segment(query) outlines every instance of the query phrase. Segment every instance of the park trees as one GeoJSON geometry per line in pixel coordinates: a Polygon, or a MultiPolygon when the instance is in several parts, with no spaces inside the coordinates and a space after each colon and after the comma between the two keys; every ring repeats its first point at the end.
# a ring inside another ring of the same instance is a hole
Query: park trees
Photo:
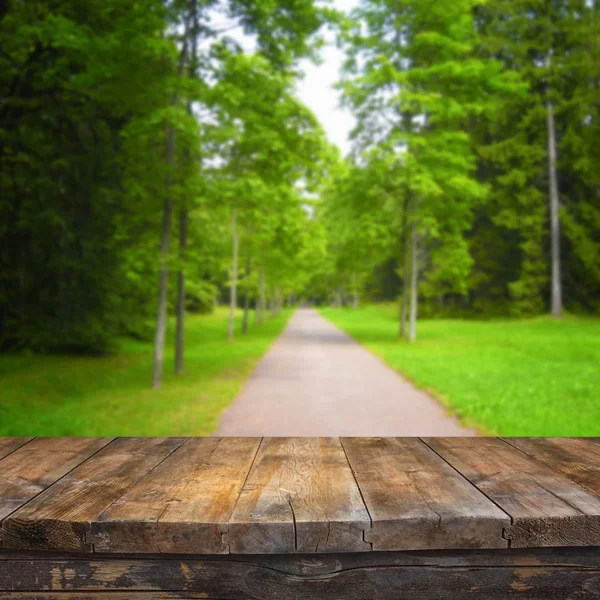
{"type": "Polygon", "coordinates": [[[488,231],[497,227],[517,243],[511,254],[512,280],[509,284],[512,313],[517,314],[537,313],[548,305],[553,316],[561,315],[565,295],[564,282],[574,283],[574,273],[585,274],[586,285],[566,288],[572,306],[592,306],[587,289],[597,289],[597,276],[583,255],[595,252],[596,245],[590,236],[590,207],[597,204],[597,194],[584,173],[592,164],[597,164],[597,156],[589,143],[597,127],[597,104],[598,13],[595,4],[576,0],[564,0],[541,3],[514,0],[507,2],[487,2],[477,15],[482,41],[480,53],[496,58],[519,72],[528,85],[528,93],[505,103],[500,109],[496,123],[481,121],[473,130],[482,149],[481,174],[493,182],[493,201],[489,215],[493,225],[487,227],[488,231]]]}
{"type": "Polygon", "coordinates": [[[469,228],[474,208],[486,195],[486,187],[475,176],[475,157],[469,136],[464,129],[471,119],[493,111],[498,105],[504,93],[517,91],[517,83],[507,75],[498,61],[475,56],[474,52],[478,39],[472,12],[476,3],[470,0],[455,2],[450,6],[409,1],[393,2],[380,0],[362,3],[351,15],[351,22],[344,34],[349,58],[343,88],[346,100],[360,120],[355,133],[357,148],[365,150],[379,146],[396,157],[399,172],[396,182],[397,211],[403,215],[407,255],[404,286],[410,281],[408,338],[414,341],[416,334],[419,272],[428,264],[427,284],[433,294],[464,293],[471,260],[463,234],[469,228]]]}
{"type": "Polygon", "coordinates": [[[400,333],[414,338],[418,312],[431,315],[525,315],[550,310],[600,311],[600,206],[597,174],[600,166],[599,17],[597,3],[589,0],[461,0],[446,6],[412,0],[364,0],[342,25],[342,39],[348,58],[341,92],[357,118],[352,155],[341,160],[327,145],[313,115],[294,98],[298,59],[318,53],[320,28],[333,15],[314,0],[270,3],[263,0],[102,0],[12,1],[0,14],[0,348],[106,352],[122,334],[156,339],[155,386],[160,382],[166,317],[176,315],[175,370],[184,370],[184,310],[209,310],[216,299],[245,307],[244,330],[248,330],[253,303],[257,324],[279,309],[285,297],[331,298],[338,303],[356,304],[362,299],[390,299],[401,293],[400,333]]]}
{"type": "Polygon", "coordinates": [[[316,208],[318,217],[324,228],[328,239],[327,250],[329,266],[322,276],[326,281],[330,300],[339,307],[345,299],[349,299],[351,304],[358,305],[369,276],[381,261],[392,251],[394,236],[398,229],[395,194],[397,174],[395,169],[393,153],[382,153],[380,148],[374,148],[359,165],[349,159],[339,159],[329,171],[329,176],[322,186],[321,199],[316,208]]]}
{"type": "MultiPolygon", "coordinates": [[[[229,183],[224,195],[231,200],[231,232],[233,247],[230,283],[230,303],[229,338],[233,339],[234,312],[237,305],[239,242],[240,199],[257,198],[263,195],[261,175],[252,165],[258,155],[264,163],[267,154],[278,156],[276,140],[268,138],[267,129],[274,133],[273,124],[265,124],[271,111],[266,100],[277,101],[282,89],[276,76],[280,75],[284,85],[290,86],[290,69],[298,58],[313,52],[308,39],[322,24],[323,12],[310,0],[288,5],[284,3],[270,5],[260,2],[239,2],[235,0],[217,7],[213,2],[201,3],[196,0],[188,0],[173,4],[176,16],[174,22],[183,32],[179,41],[178,83],[188,95],[187,110],[189,117],[193,116],[192,106],[194,101],[210,106],[228,142],[216,146],[220,154],[209,157],[226,163],[225,169],[221,169],[229,183]],[[256,49],[255,54],[245,55],[238,40],[231,38],[226,32],[243,26],[244,34],[251,37],[256,49]],[[214,26],[215,11],[228,19],[225,26],[214,26]],[[200,57],[199,44],[208,42],[200,57]],[[301,15],[302,21],[294,20],[301,15]]],[[[161,249],[163,260],[159,285],[159,302],[155,341],[153,388],[160,385],[166,320],[168,271],[165,259],[169,254],[169,237],[171,225],[171,170],[167,175],[161,249]]],[[[183,370],[183,326],[185,299],[185,275],[181,269],[178,275],[178,296],[176,354],[176,371],[183,370]]],[[[184,257],[187,247],[187,215],[189,199],[184,199],[180,209],[179,230],[180,259],[184,257]]],[[[170,122],[167,126],[166,158],[169,168],[173,168],[175,127],[170,122]]],[[[186,146],[184,153],[189,165],[190,151],[186,146]]],[[[172,107],[177,108],[178,101],[175,93],[172,107]]],[[[280,119],[289,115],[276,111],[280,119]]],[[[172,35],[179,36],[177,29],[172,35]]]]}
{"type": "MultiPolygon", "coordinates": [[[[329,13],[312,0],[271,4],[259,0],[218,3],[198,0],[94,2],[15,2],[8,3],[0,18],[2,104],[0,108],[1,173],[0,284],[0,344],[3,349],[19,347],[52,350],[106,351],[124,333],[147,338],[151,333],[151,316],[156,314],[154,386],[160,385],[166,316],[175,308],[178,319],[176,339],[176,370],[183,370],[183,321],[185,305],[195,310],[211,305],[224,283],[224,233],[229,227],[223,200],[238,187],[254,205],[252,217],[262,245],[269,250],[280,219],[302,219],[302,193],[291,193],[297,180],[308,177],[308,162],[317,157],[322,136],[309,112],[292,98],[296,59],[316,53],[319,43],[317,32],[329,13]],[[237,84],[230,78],[229,98],[214,94],[233,63],[240,65],[248,58],[247,78],[237,84]],[[222,140],[224,132],[233,135],[240,153],[235,170],[222,140]],[[274,101],[282,97],[273,115],[261,95],[274,101]],[[267,206],[274,225],[259,212],[267,206]],[[177,288],[166,284],[176,272],[177,288]]],[[[250,238],[251,227],[243,222],[244,236],[250,238]]]]}
{"type": "MultiPolygon", "coordinates": [[[[358,121],[354,133],[353,162],[365,177],[373,167],[373,148],[379,153],[375,161],[395,163],[394,177],[384,186],[395,203],[400,225],[394,232],[404,261],[389,249],[371,275],[367,287],[374,298],[391,281],[386,298],[402,287],[401,331],[411,331],[404,324],[409,295],[420,300],[426,314],[468,315],[537,314],[545,310],[558,316],[566,302],[571,310],[598,311],[598,186],[593,174],[598,168],[598,109],[599,19],[597,3],[583,0],[458,2],[444,8],[408,0],[404,2],[363,1],[344,24],[342,34],[348,58],[341,90],[358,121]],[[395,283],[389,276],[402,273],[395,283]]],[[[325,204],[343,203],[344,186],[323,196],[325,204]]],[[[355,216],[347,221],[349,239],[361,233],[362,228],[355,216]]],[[[417,302],[411,304],[413,332],[417,302]]],[[[377,201],[364,210],[381,211],[377,201]]]]}
{"type": "Polygon", "coordinates": [[[169,42],[159,36],[167,15],[164,4],[151,0],[76,3],[64,0],[53,2],[7,2],[0,24],[0,81],[2,100],[0,123],[0,208],[2,225],[0,232],[0,346],[4,347],[106,351],[117,334],[123,331],[137,332],[147,309],[123,315],[132,297],[143,294],[133,290],[135,277],[131,272],[133,243],[122,227],[133,204],[130,191],[123,188],[123,171],[131,159],[122,133],[156,109],[163,101],[162,81],[165,53],[169,52],[169,42]]]}
{"type": "Polygon", "coordinates": [[[272,258],[276,255],[296,254],[287,243],[289,239],[290,212],[295,215],[302,199],[295,187],[302,180],[310,180],[319,166],[321,149],[325,147],[322,132],[313,115],[292,96],[291,89],[292,80],[288,73],[279,73],[260,55],[229,54],[224,50],[224,68],[212,91],[221,126],[223,163],[220,168],[231,212],[232,251],[229,338],[233,338],[234,314],[237,304],[237,295],[240,235],[245,242],[246,271],[251,273],[253,262],[259,274],[260,321],[264,314],[264,273],[267,261],[279,263],[272,258]],[[288,231],[282,236],[281,231],[287,227],[288,231]]]}

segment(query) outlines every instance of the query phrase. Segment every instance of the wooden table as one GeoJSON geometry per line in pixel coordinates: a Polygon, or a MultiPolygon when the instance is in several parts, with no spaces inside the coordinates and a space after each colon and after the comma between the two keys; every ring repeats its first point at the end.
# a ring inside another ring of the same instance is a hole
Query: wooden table
{"type": "Polygon", "coordinates": [[[0,438],[0,599],[89,600],[197,598],[283,600],[357,599],[568,598],[600,598],[600,438],[204,438],[0,438]]]}

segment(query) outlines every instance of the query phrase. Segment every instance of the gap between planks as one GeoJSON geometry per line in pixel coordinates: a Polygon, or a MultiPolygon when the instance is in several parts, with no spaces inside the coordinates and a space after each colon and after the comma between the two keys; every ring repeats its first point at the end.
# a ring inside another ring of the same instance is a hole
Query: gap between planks
{"type": "Polygon", "coordinates": [[[371,551],[373,551],[373,542],[366,539],[369,531],[372,531],[373,527],[373,519],[364,497],[363,492],[358,483],[355,472],[351,465],[343,442],[343,438],[340,436],[339,441],[353,476],[355,482],[358,489],[364,506],[370,521],[370,527],[362,532],[363,541],[370,546],[371,551]]]}
{"type": "Polygon", "coordinates": [[[431,447],[459,472],[511,516],[512,522],[505,536],[510,539],[512,548],[584,546],[600,546],[600,497],[579,484],[571,477],[550,467],[499,438],[426,438],[426,443],[431,447]]]}
{"type": "Polygon", "coordinates": [[[34,437],[17,437],[13,438],[0,438],[0,460],[4,459],[18,450],[36,438],[34,437]]]}
{"type": "MultiPolygon", "coordinates": [[[[48,491],[75,470],[97,454],[109,446],[118,438],[107,436],[105,439],[109,440],[83,459],[56,479],[52,481],[42,489],[27,499],[23,501],[11,511],[4,515],[0,515],[0,535],[3,522],[15,513],[23,508],[42,494],[48,491]]],[[[17,452],[25,448],[26,449],[37,441],[51,438],[46,438],[40,436],[30,438],[24,443],[20,445],[4,456],[0,457],[0,467],[3,460],[8,458],[17,452]]],[[[96,439],[100,440],[103,438],[99,437],[96,439]]],[[[1,534],[0,537],[1,542],[1,534]]]]}
{"type": "MultiPolygon", "coordinates": [[[[129,487],[132,488],[145,478],[147,477],[155,470],[163,464],[165,460],[172,456],[185,445],[187,440],[185,440],[179,445],[172,449],[170,453],[165,456],[153,467],[144,475],[143,475],[129,487]]],[[[92,553],[96,553],[94,542],[91,534],[91,530],[84,531],[84,540],[91,548],[92,553]]],[[[105,508],[103,512],[107,511],[125,495],[126,490],[121,497],[114,500],[105,508]]],[[[115,440],[120,438],[114,438],[107,446],[115,440]]]]}
{"type": "MultiPolygon", "coordinates": [[[[240,490],[233,509],[234,511],[242,492],[247,483],[248,478],[254,466],[257,457],[264,439],[264,437],[261,437],[255,454],[241,489],[240,490]]],[[[229,533],[229,522],[232,516],[231,514],[225,527],[225,531],[221,533],[221,542],[223,546],[227,548],[226,554],[231,554],[230,544],[225,540],[226,534],[229,533]]]]}
{"type": "MultiPolygon", "coordinates": [[[[491,502],[497,506],[501,511],[505,513],[510,520],[511,526],[514,521],[512,516],[508,513],[495,501],[465,476],[432,447],[427,442],[425,438],[419,437],[420,441],[422,442],[443,461],[451,468],[468,482],[473,487],[487,498],[491,502]]],[[[507,541],[507,548],[511,548],[511,538],[507,537],[509,534],[506,528],[502,528],[502,538],[507,541]]]]}

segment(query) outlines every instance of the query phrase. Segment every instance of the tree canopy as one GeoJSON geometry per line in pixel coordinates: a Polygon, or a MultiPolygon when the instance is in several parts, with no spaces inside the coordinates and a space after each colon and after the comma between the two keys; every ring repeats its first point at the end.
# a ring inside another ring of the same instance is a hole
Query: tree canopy
{"type": "Polygon", "coordinates": [[[348,58],[340,87],[345,102],[356,115],[353,152],[347,163],[324,188],[320,213],[332,241],[328,247],[336,278],[324,274],[325,294],[335,303],[342,296],[389,301],[401,294],[400,331],[414,339],[418,299],[421,314],[478,317],[539,314],[547,310],[560,317],[564,304],[570,312],[599,312],[595,257],[599,249],[597,212],[600,205],[597,171],[599,20],[596,2],[561,0],[541,2],[530,0],[463,0],[447,4],[412,1],[363,0],[344,22],[339,34],[348,58]],[[361,255],[356,248],[375,247],[379,250],[361,255]]]}
{"type": "Polygon", "coordinates": [[[303,299],[353,306],[368,300],[399,300],[399,333],[415,340],[418,316],[481,317],[571,312],[600,313],[600,18],[595,0],[458,0],[448,3],[408,0],[363,0],[347,15],[317,0],[9,0],[0,11],[0,350],[109,352],[122,335],[155,340],[154,386],[161,383],[165,322],[171,314],[177,318],[176,371],[183,371],[185,311],[210,311],[217,301],[245,311],[243,331],[247,331],[253,307],[257,326],[284,305],[303,299]],[[337,85],[343,102],[357,117],[350,155],[344,156],[327,141],[322,125],[297,96],[300,58],[318,59],[326,27],[334,27],[347,60],[337,85]]]}

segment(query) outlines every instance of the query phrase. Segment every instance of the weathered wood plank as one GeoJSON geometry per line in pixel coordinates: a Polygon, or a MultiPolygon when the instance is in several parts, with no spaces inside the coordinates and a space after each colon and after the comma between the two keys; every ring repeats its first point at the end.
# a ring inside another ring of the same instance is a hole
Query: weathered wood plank
{"type": "Polygon", "coordinates": [[[593,440],[582,438],[501,438],[508,443],[564,475],[578,484],[596,494],[600,496],[600,446],[593,440]]]}
{"type": "Polygon", "coordinates": [[[36,438],[5,457],[0,463],[0,521],[22,506],[109,443],[112,438],[36,438]]]}
{"type": "MultiPolygon", "coordinates": [[[[344,571],[361,567],[367,568],[384,566],[447,567],[477,566],[482,567],[509,566],[519,567],[536,566],[560,566],[574,568],[595,568],[600,566],[600,547],[547,547],[530,549],[444,550],[396,551],[373,551],[350,553],[314,553],[211,555],[183,554],[104,554],[45,552],[26,550],[0,550],[0,573],[6,572],[7,565],[25,564],[25,570],[30,563],[56,564],[75,563],[106,565],[113,564],[132,565],[131,570],[136,573],[146,565],[148,570],[156,569],[158,565],[164,565],[194,562],[208,566],[224,563],[228,565],[247,564],[268,568],[284,574],[300,577],[313,578],[325,575],[335,575],[344,571]]],[[[0,579],[0,590],[5,582],[11,579],[0,579]]]]}
{"type": "Polygon", "coordinates": [[[372,520],[372,531],[365,533],[365,539],[373,543],[373,550],[398,550],[476,548],[505,548],[509,543],[502,537],[503,529],[511,523],[509,517],[449,466],[417,438],[342,438],[342,442],[372,520]]]}
{"type": "Polygon", "coordinates": [[[370,550],[370,546],[363,539],[363,532],[370,528],[370,519],[338,438],[265,438],[262,443],[253,466],[230,521],[229,532],[222,537],[232,553],[336,552],[370,550]]]}
{"type": "Polygon", "coordinates": [[[519,551],[422,553],[384,552],[309,555],[222,557],[177,558],[172,556],[160,559],[143,557],[119,558],[81,558],[65,557],[4,560],[0,562],[0,590],[11,590],[13,595],[0,593],[0,598],[72,598],[142,598],[197,597],[218,600],[255,600],[269,598],[281,600],[343,600],[374,598],[389,600],[459,600],[465,598],[505,599],[511,597],[534,599],[597,598],[600,593],[600,549],[590,552],[583,549],[574,549],[560,554],[529,551],[525,553],[519,551]]]}
{"type": "Polygon", "coordinates": [[[97,552],[139,552],[226,553],[228,548],[222,541],[222,535],[227,529],[227,525],[258,449],[260,438],[192,438],[148,476],[143,479],[92,523],[90,539],[97,552]]]}
{"type": "Polygon", "coordinates": [[[560,438],[544,439],[506,438],[428,438],[423,442],[415,438],[343,438],[270,438],[262,441],[258,438],[124,438],[109,442],[109,438],[25,438],[17,449],[11,440],[12,451],[0,460],[0,543],[9,548],[74,551],[117,553],[164,552],[185,554],[350,552],[458,548],[528,547],[600,545],[600,445],[597,440],[560,438]]]}
{"type": "Polygon", "coordinates": [[[32,437],[0,437],[0,460],[16,450],[34,438],[32,437]]]}
{"type": "Polygon", "coordinates": [[[512,522],[505,535],[514,547],[577,546],[600,546],[600,498],[560,474],[521,452],[502,440],[494,438],[426,438],[425,442],[512,517],[512,522]]]}
{"type": "Polygon", "coordinates": [[[9,548],[74,551],[92,551],[91,545],[84,539],[90,528],[90,523],[111,504],[120,498],[124,492],[180,446],[183,440],[179,438],[119,438],[102,449],[51,487],[36,497],[3,521],[0,533],[0,545],[9,548]]]}
{"type": "Polygon", "coordinates": [[[193,599],[214,600],[227,600],[222,597],[214,597],[210,598],[205,594],[201,593],[185,592],[121,592],[106,591],[100,592],[73,592],[59,593],[37,592],[9,592],[5,593],[0,591],[0,600],[126,600],[172,600],[176,599],[183,600],[193,599]]]}

